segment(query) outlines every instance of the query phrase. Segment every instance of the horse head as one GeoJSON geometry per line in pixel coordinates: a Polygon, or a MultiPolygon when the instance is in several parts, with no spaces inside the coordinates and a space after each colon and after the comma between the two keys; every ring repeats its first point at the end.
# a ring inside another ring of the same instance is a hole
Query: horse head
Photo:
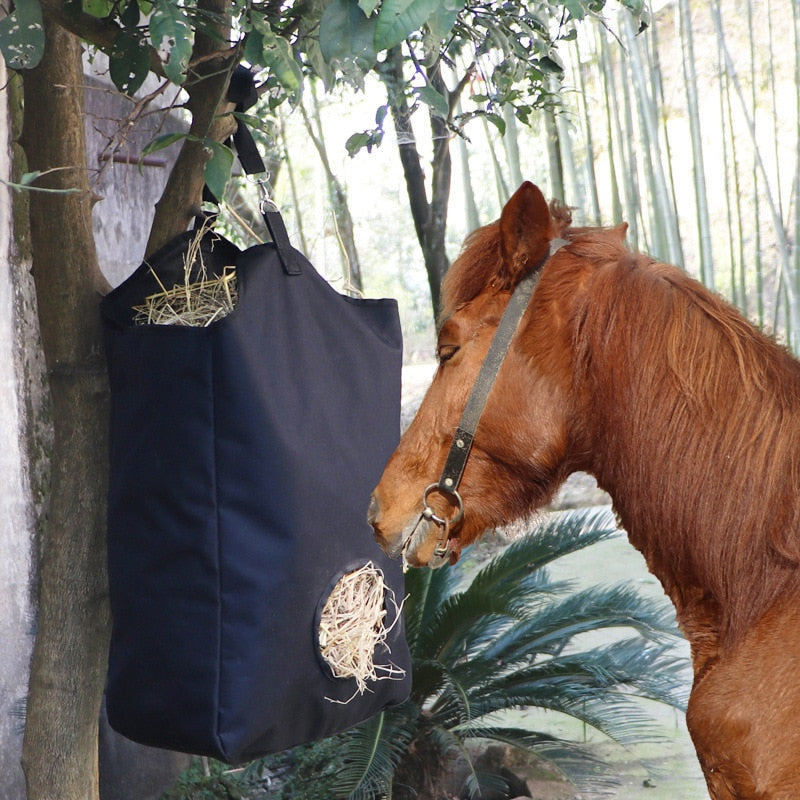
{"type": "Polygon", "coordinates": [[[556,286],[542,278],[527,306],[486,401],[456,495],[436,486],[460,419],[504,311],[516,287],[534,272],[548,273],[556,262],[564,262],[568,247],[548,259],[552,240],[568,234],[569,214],[563,209],[550,209],[538,187],[525,182],[506,204],[499,220],[474,232],[444,278],[437,349],[438,369],[417,414],[390,459],[370,502],[369,517],[377,540],[387,552],[402,556],[412,566],[437,566],[457,559],[461,548],[479,537],[483,532],[520,518],[546,502],[571,469],[569,456],[573,446],[570,423],[572,405],[569,318],[573,291],[559,296],[556,286]],[[550,306],[546,315],[536,311],[544,302],[550,306]]]}

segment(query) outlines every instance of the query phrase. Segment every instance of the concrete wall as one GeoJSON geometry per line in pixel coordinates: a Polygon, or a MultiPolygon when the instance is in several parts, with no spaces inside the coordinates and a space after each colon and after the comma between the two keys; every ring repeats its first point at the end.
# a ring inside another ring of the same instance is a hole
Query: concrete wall
{"type": "MultiPolygon", "coordinates": [[[[137,111],[135,104],[112,90],[108,82],[104,58],[98,54],[91,62],[86,64],[87,86],[85,97],[87,146],[92,189],[99,199],[92,209],[96,245],[101,268],[112,286],[116,286],[141,263],[157,201],[161,194],[179,148],[177,144],[154,153],[140,163],[141,150],[158,135],[183,130],[179,114],[158,110],[159,106],[150,107],[127,125],[119,122],[137,111]]],[[[158,84],[149,80],[140,90],[139,96],[153,91],[158,84]]],[[[160,104],[168,104],[169,98],[160,98],[160,104]]]]}

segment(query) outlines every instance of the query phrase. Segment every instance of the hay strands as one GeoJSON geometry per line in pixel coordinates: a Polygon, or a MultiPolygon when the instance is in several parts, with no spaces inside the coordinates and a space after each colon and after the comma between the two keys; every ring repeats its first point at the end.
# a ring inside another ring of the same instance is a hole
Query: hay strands
{"type": "Polygon", "coordinates": [[[164,285],[155,270],[151,267],[151,272],[161,290],[146,297],[143,304],[132,307],[134,325],[176,325],[196,327],[206,327],[221,318],[231,313],[236,304],[238,296],[235,267],[225,265],[221,275],[215,274],[209,278],[203,258],[202,242],[209,235],[213,235],[213,220],[208,217],[196,231],[189,244],[183,258],[184,282],[168,288],[164,285]]]}
{"type": "Polygon", "coordinates": [[[221,276],[210,278],[203,277],[198,281],[177,285],[170,289],[163,287],[163,290],[146,297],[144,303],[133,307],[135,324],[144,325],[179,325],[197,327],[205,327],[231,313],[236,304],[238,297],[235,266],[226,266],[221,276]]]}
{"type": "MultiPolygon", "coordinates": [[[[371,561],[358,569],[343,575],[330,594],[321,613],[318,631],[318,641],[321,654],[336,678],[354,678],[357,690],[347,702],[369,690],[368,681],[403,679],[406,671],[390,662],[386,664],[374,664],[374,653],[380,645],[389,653],[387,639],[391,630],[401,617],[401,609],[395,602],[396,616],[391,626],[386,627],[386,601],[394,601],[393,594],[384,581],[383,573],[371,561]]],[[[330,702],[339,702],[326,697],[330,702]]]]}

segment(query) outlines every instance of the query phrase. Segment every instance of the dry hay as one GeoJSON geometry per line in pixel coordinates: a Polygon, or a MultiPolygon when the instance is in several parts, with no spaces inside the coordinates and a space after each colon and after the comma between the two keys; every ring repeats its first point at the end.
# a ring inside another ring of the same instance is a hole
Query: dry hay
{"type": "Polygon", "coordinates": [[[178,285],[146,297],[144,304],[132,307],[135,312],[134,323],[140,325],[176,325],[198,327],[205,327],[231,313],[236,304],[237,298],[236,276],[234,267],[225,267],[222,276],[211,279],[206,279],[182,285],[178,285]]]}
{"type": "Polygon", "coordinates": [[[133,306],[134,315],[133,320],[136,325],[173,325],[197,327],[206,327],[231,313],[236,304],[238,296],[235,267],[231,266],[224,267],[222,275],[209,278],[202,257],[201,243],[208,230],[208,223],[204,223],[190,243],[184,258],[184,282],[169,288],[164,286],[156,273],[150,269],[162,290],[146,297],[142,305],[133,306]],[[195,270],[199,278],[193,280],[191,276],[194,263],[199,262],[199,269],[195,270]]]}
{"type": "Polygon", "coordinates": [[[401,609],[397,608],[396,620],[388,629],[385,624],[387,591],[392,592],[385,584],[383,574],[371,561],[362,567],[343,575],[330,594],[321,613],[318,631],[319,648],[322,656],[331,669],[333,676],[339,678],[354,678],[357,690],[353,697],[368,690],[367,681],[404,678],[405,671],[390,662],[382,665],[374,664],[374,655],[377,647],[382,646],[389,652],[387,638],[391,628],[400,618],[401,609]]]}

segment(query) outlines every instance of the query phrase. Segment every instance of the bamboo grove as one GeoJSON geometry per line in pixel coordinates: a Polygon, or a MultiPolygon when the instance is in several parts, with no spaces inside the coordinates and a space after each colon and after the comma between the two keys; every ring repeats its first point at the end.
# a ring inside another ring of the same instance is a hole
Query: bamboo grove
{"type": "Polygon", "coordinates": [[[758,325],[774,332],[797,352],[800,339],[800,5],[794,0],[674,0],[655,9],[650,27],[641,33],[633,30],[629,15],[620,14],[616,26],[584,26],[569,52],[559,89],[564,111],[550,108],[543,135],[551,139],[549,166],[552,194],[585,211],[586,223],[628,221],[631,246],[684,267],[707,285],[724,294],[758,325]]]}

